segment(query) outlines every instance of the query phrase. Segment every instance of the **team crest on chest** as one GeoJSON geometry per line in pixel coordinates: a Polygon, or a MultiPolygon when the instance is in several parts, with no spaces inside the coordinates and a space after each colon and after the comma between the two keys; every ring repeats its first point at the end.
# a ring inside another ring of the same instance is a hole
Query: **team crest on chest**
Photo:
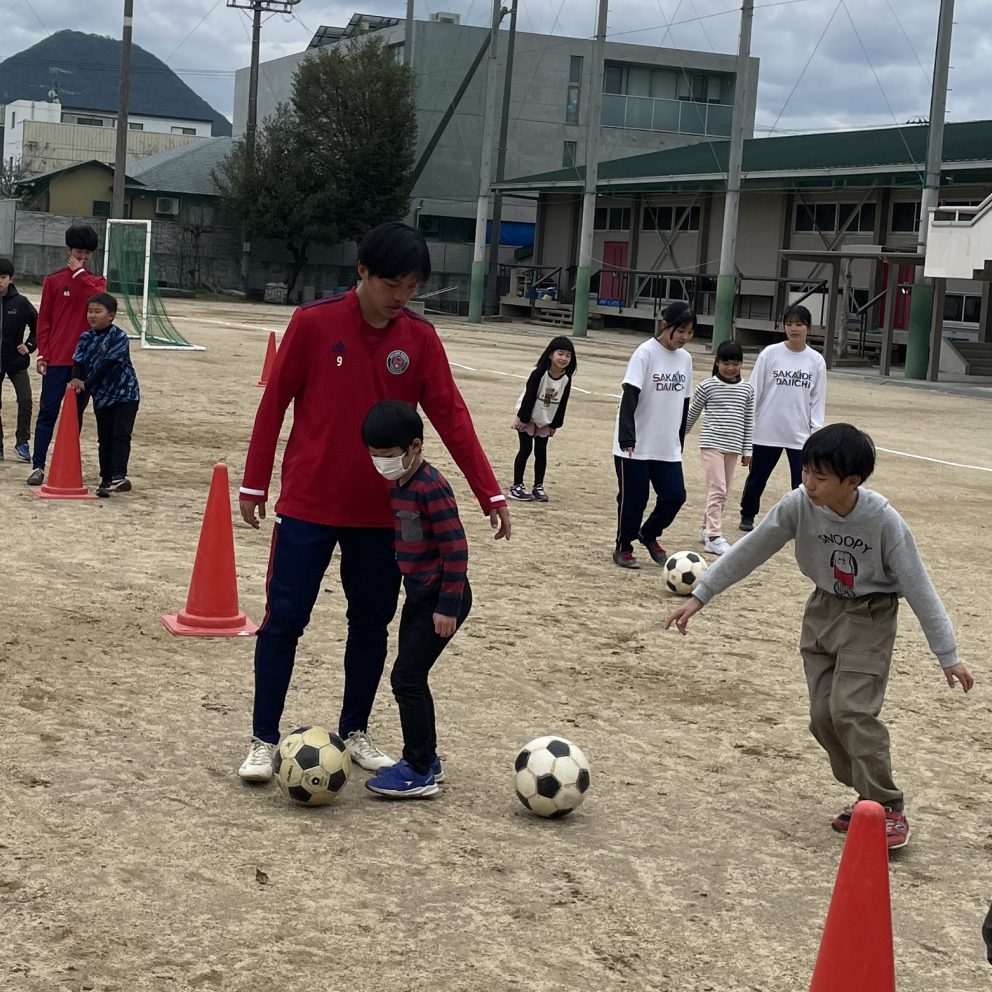
{"type": "Polygon", "coordinates": [[[406,352],[399,350],[395,350],[390,352],[386,359],[386,366],[388,371],[392,374],[399,375],[407,371],[410,365],[410,359],[406,352]]]}

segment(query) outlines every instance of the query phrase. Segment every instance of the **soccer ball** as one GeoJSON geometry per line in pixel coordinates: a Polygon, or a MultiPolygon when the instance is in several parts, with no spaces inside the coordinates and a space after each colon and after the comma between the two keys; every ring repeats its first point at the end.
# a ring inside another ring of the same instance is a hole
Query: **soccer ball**
{"type": "Polygon", "coordinates": [[[319,726],[297,728],[283,739],[273,758],[273,768],[279,788],[287,798],[306,805],[315,806],[329,804],[347,783],[351,768],[351,759],[341,738],[319,726]]]}
{"type": "Polygon", "coordinates": [[[554,736],[543,736],[530,741],[518,754],[515,763],[515,781],[516,793],[522,804],[537,815],[548,818],[561,818],[576,809],[583,801],[590,784],[590,766],[583,753],[577,746],[566,739],[554,736]]]}
{"type": "Polygon", "coordinates": [[[665,571],[666,587],[672,592],[678,595],[687,596],[691,594],[708,566],[706,561],[696,552],[688,551],[682,551],[671,555],[665,563],[665,571]]]}

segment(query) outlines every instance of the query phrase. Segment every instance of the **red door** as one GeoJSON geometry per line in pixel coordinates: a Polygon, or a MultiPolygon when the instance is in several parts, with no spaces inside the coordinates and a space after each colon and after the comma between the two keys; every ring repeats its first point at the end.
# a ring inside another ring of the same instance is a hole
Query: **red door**
{"type": "MultiPolygon", "coordinates": [[[[908,328],[911,302],[911,290],[907,288],[897,288],[894,306],[894,328],[904,330],[908,328]]],[[[901,286],[914,283],[915,267],[911,265],[902,265],[898,267],[897,283],[901,286]]],[[[884,262],[882,276],[882,285],[887,287],[889,274],[889,262],[884,262]]],[[[880,320],[884,322],[886,310],[889,301],[883,298],[880,314],[880,320]]]]}
{"type": "Polygon", "coordinates": [[[606,241],[603,247],[603,260],[604,266],[600,282],[599,301],[606,306],[615,301],[620,305],[625,305],[626,272],[609,272],[610,268],[624,269],[627,265],[628,253],[628,242],[606,241]]]}

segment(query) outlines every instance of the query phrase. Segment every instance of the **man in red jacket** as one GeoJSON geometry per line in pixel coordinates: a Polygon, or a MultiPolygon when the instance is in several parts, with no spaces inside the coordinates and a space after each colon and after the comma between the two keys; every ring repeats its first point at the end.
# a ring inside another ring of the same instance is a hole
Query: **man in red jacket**
{"type": "MultiPolygon", "coordinates": [[[[73,225],[66,231],[67,266],[45,277],[38,316],[36,338],[38,356],[36,366],[38,373],[43,377],[39,408],[34,434],[33,469],[27,480],[28,485],[39,486],[44,483],[47,454],[66,388],[72,377],[73,362],[72,357],[80,337],[89,327],[87,320],[87,302],[91,296],[106,291],[106,279],[87,272],[86,267],[98,244],[97,233],[88,225],[73,225]]],[[[81,426],[83,413],[89,398],[86,392],[77,395],[77,407],[81,426]]]]}
{"type": "Polygon", "coordinates": [[[288,326],[255,419],[240,496],[243,519],[256,529],[265,513],[278,438],[288,406],[294,404],[293,426],[283,455],[281,488],[271,546],[265,618],[257,634],[252,742],[238,774],[247,781],[268,781],[272,776],[272,758],[299,640],[307,625],[336,545],[340,547],[340,575],[347,603],[348,634],[344,657],[345,683],[338,730],[356,764],[371,771],[394,763],[371,742],[367,724],[386,658],[387,628],[396,610],[401,576],[395,558],[388,484],[378,475],[362,442],[361,425],[372,405],[384,399],[400,399],[423,409],[467,479],[497,538],[510,538],[509,511],[450,370],[444,348],[432,325],[404,307],[431,269],[427,245],[420,233],[400,223],[387,223],[371,231],[358,250],[359,288],[299,308],[288,326]]]}

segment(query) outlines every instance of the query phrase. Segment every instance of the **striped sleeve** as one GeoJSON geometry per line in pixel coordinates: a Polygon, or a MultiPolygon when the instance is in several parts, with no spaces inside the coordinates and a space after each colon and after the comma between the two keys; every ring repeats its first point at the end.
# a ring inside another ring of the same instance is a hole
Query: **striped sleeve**
{"type": "Polygon", "coordinates": [[[467,572],[468,556],[467,542],[452,491],[445,481],[440,479],[425,487],[419,493],[425,515],[429,518],[441,564],[441,584],[437,612],[446,616],[457,617],[460,611],[467,572]]]}

